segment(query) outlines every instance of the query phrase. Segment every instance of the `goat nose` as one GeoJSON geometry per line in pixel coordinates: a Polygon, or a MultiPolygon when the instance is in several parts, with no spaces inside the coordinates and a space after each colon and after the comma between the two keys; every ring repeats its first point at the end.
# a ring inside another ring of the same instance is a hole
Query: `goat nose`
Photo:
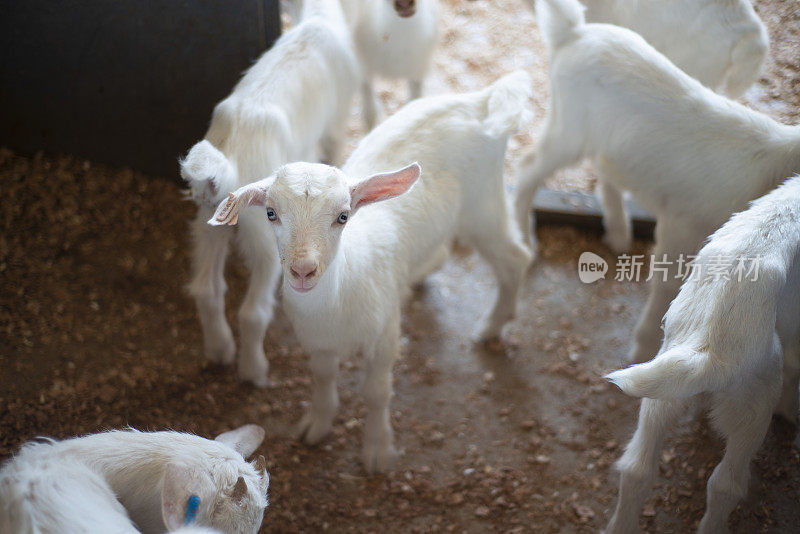
{"type": "Polygon", "coordinates": [[[305,259],[296,262],[292,264],[291,269],[292,274],[298,278],[303,279],[312,275],[316,272],[317,268],[317,262],[312,260],[305,259]]]}

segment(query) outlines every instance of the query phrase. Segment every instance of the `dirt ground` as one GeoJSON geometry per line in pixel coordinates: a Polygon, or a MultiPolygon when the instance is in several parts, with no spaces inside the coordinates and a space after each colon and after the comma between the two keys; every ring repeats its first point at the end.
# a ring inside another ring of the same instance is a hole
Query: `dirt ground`
{"type": "MultiPolygon", "coordinates": [[[[331,437],[309,449],[292,438],[292,428],[308,404],[310,381],[307,362],[281,312],[268,331],[266,346],[274,386],[262,390],[238,383],[233,369],[210,365],[203,359],[198,318],[184,289],[189,267],[187,222],[195,212],[174,183],[65,156],[25,157],[0,149],[0,460],[12,454],[19,444],[38,435],[62,437],[129,425],[142,429],[180,429],[209,437],[251,421],[268,429],[260,451],[269,459],[271,502],[261,532],[588,532],[602,529],[613,508],[618,481],[612,466],[634,428],[638,402],[621,394],[599,377],[622,364],[632,329],[647,292],[644,284],[605,280],[586,286],[576,276],[576,259],[583,250],[595,251],[613,265],[615,260],[596,237],[568,228],[539,228],[540,258],[525,280],[518,317],[509,327],[502,345],[474,346],[468,340],[496,290],[486,264],[470,253],[458,253],[415,294],[405,308],[403,356],[396,366],[392,420],[402,457],[397,471],[368,478],[358,463],[364,407],[359,395],[363,361],[343,361],[340,377],[341,408],[331,437]]],[[[536,129],[541,123],[547,99],[544,53],[534,20],[518,0],[484,1],[443,0],[442,44],[429,85],[430,92],[475,89],[513,68],[526,68],[535,76],[536,129]]],[[[640,521],[646,532],[686,532],[696,527],[705,506],[705,482],[721,455],[722,442],[709,432],[703,417],[691,413],[663,451],[660,477],[640,521]]],[[[730,522],[733,532],[800,532],[800,448],[795,429],[776,420],[753,464],[750,493],[734,513],[730,522]]],[[[757,1],[757,10],[770,27],[773,54],[762,81],[748,93],[748,102],[791,124],[800,118],[800,77],[796,60],[800,13],[797,1],[757,1]]],[[[246,274],[237,261],[230,261],[228,306],[231,325],[244,292],[246,274]]],[[[588,167],[558,176],[551,185],[562,188],[590,188],[593,175],[588,167]]],[[[380,85],[390,112],[406,94],[400,83],[380,85]]],[[[532,137],[528,134],[517,136],[510,149],[509,167],[532,137]]],[[[359,136],[354,110],[352,138],[359,136]]],[[[637,251],[644,254],[649,243],[638,242],[637,251]]]]}

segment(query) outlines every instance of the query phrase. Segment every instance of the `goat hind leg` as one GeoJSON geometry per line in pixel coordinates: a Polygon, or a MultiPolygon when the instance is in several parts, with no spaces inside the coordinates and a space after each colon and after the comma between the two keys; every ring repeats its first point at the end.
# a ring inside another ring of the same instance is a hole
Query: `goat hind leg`
{"type": "Polygon", "coordinates": [[[800,410],[800,399],[798,398],[800,394],[800,344],[795,343],[786,347],[784,354],[784,361],[782,387],[782,393],[776,409],[776,413],[788,421],[796,425],[798,424],[798,410],[800,410]]]}
{"type": "Polygon", "coordinates": [[[498,290],[495,302],[491,312],[473,338],[476,342],[483,342],[499,337],[503,326],[514,317],[518,296],[525,273],[533,258],[531,250],[521,242],[517,234],[512,227],[512,222],[506,211],[504,197],[497,198],[496,209],[480,211],[471,222],[478,232],[468,237],[468,242],[474,246],[480,255],[490,263],[498,283],[498,290]],[[486,217],[481,219],[480,215],[485,213],[486,217]]]}
{"type": "Polygon", "coordinates": [[[722,393],[715,394],[715,406],[712,412],[712,419],[723,433],[726,443],[725,453],[721,461],[714,470],[707,484],[707,507],[698,529],[698,534],[708,534],[728,531],[727,522],[730,514],[739,502],[747,493],[750,474],[750,462],[762,443],[770,424],[773,405],[768,400],[771,394],[763,392],[756,395],[739,395],[733,396],[722,393]],[[741,414],[749,414],[745,419],[741,414]]]}
{"type": "Polygon", "coordinates": [[[641,509],[654,481],[658,468],[659,455],[666,433],[689,408],[693,401],[688,399],[670,400],[661,400],[644,398],[641,403],[637,428],[623,455],[616,464],[620,472],[619,494],[615,511],[606,529],[606,534],[625,534],[638,531],[638,522],[641,509]]]}
{"type": "Polygon", "coordinates": [[[524,155],[517,171],[517,191],[514,205],[517,219],[524,242],[536,248],[535,238],[532,234],[532,204],[537,191],[547,178],[560,169],[576,162],[579,158],[579,151],[571,146],[571,140],[563,140],[548,129],[543,138],[538,144],[536,148],[529,151],[524,155]]]}
{"type": "Polygon", "coordinates": [[[649,293],[647,302],[637,324],[634,335],[634,342],[629,355],[631,363],[640,363],[650,360],[657,354],[663,338],[661,323],[670,303],[677,295],[682,281],[677,275],[677,262],[680,257],[686,258],[686,254],[695,252],[699,243],[707,233],[673,223],[665,224],[659,221],[656,227],[655,245],[652,258],[659,261],[667,260],[666,272],[654,272],[649,284],[649,293]]]}
{"type": "Polygon", "coordinates": [[[632,228],[630,219],[625,207],[623,192],[612,183],[615,172],[613,164],[601,157],[597,159],[602,177],[598,184],[598,192],[603,211],[603,222],[605,233],[603,237],[603,242],[616,253],[620,254],[629,251],[632,245],[632,228]]]}

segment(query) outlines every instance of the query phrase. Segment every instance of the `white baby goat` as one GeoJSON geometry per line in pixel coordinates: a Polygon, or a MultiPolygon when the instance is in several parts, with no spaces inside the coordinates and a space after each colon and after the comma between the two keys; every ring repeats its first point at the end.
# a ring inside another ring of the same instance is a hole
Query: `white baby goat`
{"type": "Polygon", "coordinates": [[[659,453],[666,431],[698,401],[708,401],[712,423],[726,440],[726,453],[707,483],[707,509],[698,531],[705,534],[727,531],[727,518],[748,488],[749,462],[761,444],[769,426],[773,410],[795,423],[798,415],[798,384],[800,369],[800,176],[754,202],[749,210],[735,215],[714,235],[698,255],[691,278],[685,282],[666,315],[664,344],[654,360],[609,374],[608,378],[628,394],[646,398],[642,400],[637,431],[617,465],[621,472],[619,501],[608,528],[609,533],[638,532],[638,514],[657,473],[659,453]]]}
{"type": "MultiPolygon", "coordinates": [[[[309,0],[305,3],[301,23],[285,34],[253,65],[227,98],[216,106],[206,138],[193,147],[181,164],[181,174],[190,187],[199,212],[192,225],[194,241],[192,279],[188,289],[195,299],[203,330],[205,356],[211,361],[228,364],[233,362],[236,350],[231,330],[225,318],[224,301],[225,289],[224,268],[233,229],[212,228],[205,224],[219,201],[236,188],[262,178],[289,161],[316,159],[316,147],[321,143],[329,160],[338,162],[343,126],[359,81],[358,68],[349,35],[338,0],[309,0]]],[[[244,212],[237,233],[237,246],[251,272],[248,290],[238,314],[241,339],[238,370],[240,378],[260,386],[267,385],[268,364],[263,351],[264,335],[273,315],[274,293],[280,274],[275,242],[262,217],[253,212],[244,212]]]]}
{"type": "Polygon", "coordinates": [[[626,27],[638,33],[682,70],[708,87],[734,98],[741,96],[758,78],[769,48],[769,40],[766,27],[755,12],[749,0],[582,0],[587,7],[586,20],[590,22],[614,24],[626,27]]]}
{"type": "MultiPolygon", "coordinates": [[[[264,429],[255,425],[247,425],[220,435],[213,441],[189,434],[170,432],[113,431],[60,441],[33,442],[23,445],[19,453],[0,470],[0,533],[133,533],[140,532],[159,533],[178,529],[186,522],[189,497],[193,494],[200,498],[195,520],[198,527],[209,526],[227,533],[255,533],[260,527],[267,502],[268,476],[263,455],[253,465],[244,461],[244,457],[252,454],[264,438],[264,429]]],[[[180,532],[202,532],[192,527],[180,532]]]]}
{"type": "Polygon", "coordinates": [[[339,359],[362,351],[367,361],[364,391],[367,407],[363,461],[368,472],[390,468],[397,457],[389,417],[389,404],[392,393],[392,366],[399,352],[401,304],[411,285],[427,275],[454,238],[471,245],[491,264],[500,286],[495,306],[479,334],[483,338],[496,337],[515,311],[517,291],[532,254],[521,242],[508,215],[503,184],[503,162],[508,138],[529,118],[530,77],[521,71],[505,76],[481,92],[418,99],[404,107],[364,138],[341,170],[320,164],[295,163],[282,167],[275,175],[236,191],[218,209],[210,224],[232,224],[244,206],[262,206],[276,235],[284,271],[284,306],[304,349],[310,353],[314,384],[310,409],[300,423],[300,434],[311,445],[329,433],[338,405],[336,381],[339,359]],[[419,181],[420,165],[414,164],[393,172],[373,173],[403,166],[418,159],[425,173],[419,181]]]}
{"type": "Polygon", "coordinates": [[[373,82],[376,76],[408,79],[409,95],[412,100],[421,96],[423,80],[427,74],[438,37],[438,0],[341,0],[351,29],[356,50],[364,75],[362,86],[362,103],[365,122],[370,130],[376,125],[382,107],[374,91],[373,82]]]}
{"type": "Polygon", "coordinates": [[[678,69],[639,35],[624,28],[603,24],[584,24],[583,7],[575,0],[538,0],[537,16],[550,50],[551,105],[544,132],[533,151],[524,156],[519,172],[519,187],[516,205],[517,216],[526,237],[530,237],[529,209],[537,188],[555,171],[587,157],[593,158],[602,173],[598,185],[604,212],[605,242],[616,251],[628,250],[631,242],[631,227],[623,205],[623,191],[628,191],[657,218],[654,259],[673,262],[666,279],[656,274],[651,282],[650,296],[637,328],[631,356],[634,362],[642,362],[656,353],[662,337],[660,321],[680,283],[674,272],[680,256],[695,253],[704,238],[724,223],[732,213],[775,187],[782,180],[800,170],[800,127],[787,126],[715,93],[678,69]]]}

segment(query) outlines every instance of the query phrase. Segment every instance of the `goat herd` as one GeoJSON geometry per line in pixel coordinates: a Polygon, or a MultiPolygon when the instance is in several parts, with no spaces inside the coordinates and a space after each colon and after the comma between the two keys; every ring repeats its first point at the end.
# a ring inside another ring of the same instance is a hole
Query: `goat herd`
{"type": "MultiPolygon", "coordinates": [[[[621,473],[618,502],[607,533],[637,532],[640,510],[657,473],[660,446],[667,430],[692,406],[702,402],[727,448],[708,482],[706,511],[699,532],[726,532],[728,515],[747,491],[750,461],[766,435],[773,412],[797,422],[800,369],[800,176],[800,127],[783,125],[716,92],[737,98],[757,79],[768,50],[766,30],[747,0],[589,0],[587,10],[576,0],[530,0],[548,49],[552,98],[542,135],[517,169],[517,197],[507,204],[502,174],[507,142],[530,118],[531,79],[524,71],[509,73],[479,92],[418,98],[437,38],[436,0],[306,0],[285,2],[297,22],[247,72],[229,96],[215,107],[208,132],[180,164],[198,211],[194,226],[193,276],[190,286],[202,325],[205,356],[215,362],[233,364],[237,351],[224,311],[224,264],[232,241],[252,273],[239,313],[238,377],[259,386],[267,386],[268,364],[262,347],[281,278],[284,309],[304,350],[310,355],[314,390],[297,434],[310,445],[330,433],[338,406],[336,378],[340,360],[361,352],[366,360],[363,466],[370,473],[388,470],[398,461],[389,414],[393,365],[399,353],[401,307],[409,289],[446,261],[453,240],[472,246],[490,265],[499,285],[497,299],[473,339],[495,339],[515,312],[518,289],[532,260],[531,203],[539,185],[557,170],[589,157],[598,165],[606,244],[621,254],[631,247],[631,226],[622,197],[627,191],[657,218],[654,258],[696,255],[684,284],[671,267],[651,281],[650,296],[635,331],[631,366],[606,377],[628,394],[643,398],[636,432],[617,465],[621,473]],[[384,121],[370,81],[376,75],[408,79],[412,101],[384,121]],[[312,161],[339,164],[344,124],[360,83],[363,120],[371,130],[340,168],[312,161]],[[758,263],[754,277],[740,277],[744,260],[758,263]]],[[[249,424],[211,440],[174,432],[113,431],[69,440],[30,442],[0,471],[0,532],[256,532],[262,521],[269,479],[264,458],[246,462],[265,436],[262,428],[249,424]]]]}

